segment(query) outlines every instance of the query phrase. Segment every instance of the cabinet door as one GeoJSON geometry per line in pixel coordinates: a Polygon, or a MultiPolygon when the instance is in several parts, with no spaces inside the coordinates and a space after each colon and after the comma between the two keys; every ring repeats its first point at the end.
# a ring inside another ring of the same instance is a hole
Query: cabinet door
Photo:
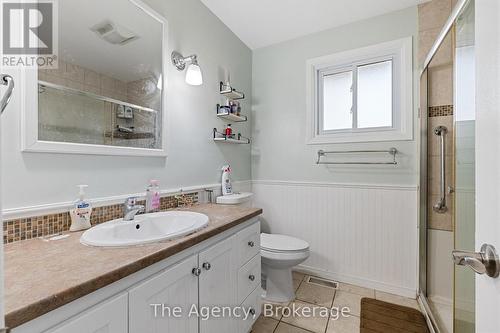
{"type": "MultiPolygon", "coordinates": [[[[236,300],[236,279],[237,273],[236,260],[236,255],[233,249],[234,236],[215,245],[203,252],[199,256],[199,261],[202,272],[199,279],[200,294],[199,292],[200,311],[204,307],[231,307],[235,306],[236,300]]],[[[235,319],[228,316],[217,318],[213,316],[208,320],[204,320],[200,317],[200,333],[235,333],[235,319]]]]}
{"type": "Polygon", "coordinates": [[[79,315],[64,322],[55,328],[47,331],[44,333],[121,333],[128,332],[128,319],[127,306],[128,298],[126,293],[106,301],[93,307],[79,315]]]}
{"type": "Polygon", "coordinates": [[[198,267],[197,254],[158,274],[129,291],[129,333],[198,333],[198,316],[189,316],[192,307],[198,305],[198,277],[193,274],[193,269],[198,267]],[[180,318],[175,312],[176,307],[182,309],[180,318]]]}

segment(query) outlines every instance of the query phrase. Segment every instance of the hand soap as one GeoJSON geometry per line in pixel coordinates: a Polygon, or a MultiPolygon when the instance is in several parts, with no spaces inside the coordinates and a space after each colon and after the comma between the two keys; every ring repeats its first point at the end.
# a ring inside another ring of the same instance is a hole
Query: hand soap
{"type": "Polygon", "coordinates": [[[160,207],[160,195],[159,184],[158,180],[150,180],[150,184],[148,186],[146,190],[146,212],[148,213],[158,211],[160,207]]]}
{"type": "Polygon", "coordinates": [[[92,226],[90,221],[91,219],[92,208],[91,203],[85,200],[85,189],[89,185],[78,185],[79,189],[79,199],[75,202],[74,209],[70,210],[71,222],[70,231],[74,232],[77,231],[88,229],[92,226]]]}

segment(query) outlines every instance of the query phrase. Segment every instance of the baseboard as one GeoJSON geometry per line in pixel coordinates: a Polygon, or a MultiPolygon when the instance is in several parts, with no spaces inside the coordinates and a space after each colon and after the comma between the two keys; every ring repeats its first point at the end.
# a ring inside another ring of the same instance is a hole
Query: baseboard
{"type": "Polygon", "coordinates": [[[333,272],[329,272],[324,270],[312,267],[305,265],[299,265],[296,270],[303,273],[345,283],[353,284],[359,286],[393,294],[414,299],[416,299],[417,295],[417,291],[410,288],[396,286],[377,281],[361,278],[340,273],[333,272]]]}

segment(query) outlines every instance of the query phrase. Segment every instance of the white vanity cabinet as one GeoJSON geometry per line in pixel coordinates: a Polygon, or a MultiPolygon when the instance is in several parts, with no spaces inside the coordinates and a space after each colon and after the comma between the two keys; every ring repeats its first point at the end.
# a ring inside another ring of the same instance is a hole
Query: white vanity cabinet
{"type": "Polygon", "coordinates": [[[48,333],[216,333],[248,333],[261,312],[260,267],[260,223],[255,218],[239,226],[235,227],[194,246],[84,297],[68,304],[14,329],[13,333],[39,332],[48,333]],[[214,313],[206,320],[202,309],[226,309],[225,315],[214,313]],[[245,319],[242,311],[233,312],[228,316],[227,310],[236,308],[251,314],[245,319]]]}
{"type": "Polygon", "coordinates": [[[186,316],[189,312],[192,305],[198,303],[198,277],[193,274],[193,269],[197,269],[198,265],[198,259],[196,254],[187,259],[162,272],[133,288],[129,292],[129,333],[154,333],[177,332],[194,333],[198,332],[198,318],[186,316]],[[174,311],[176,307],[182,308],[182,317],[176,319],[174,311]]]}
{"type": "MultiPolygon", "coordinates": [[[[234,236],[213,246],[199,254],[199,263],[201,271],[199,278],[199,301],[200,309],[215,307],[233,307],[238,304],[235,301],[235,292],[229,292],[236,290],[237,263],[234,248],[234,242],[235,238],[234,236]]],[[[223,333],[231,333],[235,332],[235,323],[232,317],[222,316],[218,318],[215,316],[207,320],[200,318],[200,333],[210,333],[214,332],[223,333]]]]}
{"type": "Polygon", "coordinates": [[[126,292],[118,296],[95,306],[72,319],[57,326],[53,329],[49,330],[43,333],[120,333],[127,332],[128,322],[128,296],[126,292]]]}

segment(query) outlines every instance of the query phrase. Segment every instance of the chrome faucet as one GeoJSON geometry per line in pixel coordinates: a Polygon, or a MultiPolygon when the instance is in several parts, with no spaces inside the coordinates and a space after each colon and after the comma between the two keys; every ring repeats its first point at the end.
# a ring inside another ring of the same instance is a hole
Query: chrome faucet
{"type": "Polygon", "coordinates": [[[123,220],[126,221],[130,221],[134,220],[135,216],[136,215],[145,211],[145,206],[136,204],[137,198],[135,197],[130,197],[125,200],[123,211],[124,209],[124,215],[123,220]]]}

